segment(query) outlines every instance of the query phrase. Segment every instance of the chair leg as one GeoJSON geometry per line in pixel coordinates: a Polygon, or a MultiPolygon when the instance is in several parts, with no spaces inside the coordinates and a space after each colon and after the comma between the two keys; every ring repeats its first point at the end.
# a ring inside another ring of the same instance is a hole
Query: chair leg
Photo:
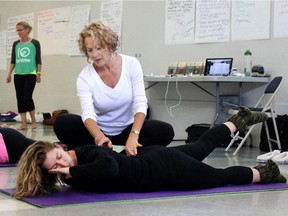
{"type": "MultiPolygon", "coordinates": [[[[238,130],[236,134],[235,134],[230,142],[226,148],[225,151],[228,151],[236,140],[239,139],[241,139],[241,141],[237,148],[236,149],[233,154],[235,156],[243,145],[249,136],[251,136],[251,132],[253,129],[255,125],[252,125],[247,132],[244,137],[240,137],[239,135],[239,131],[238,130]]],[[[252,137],[251,139],[253,140],[252,137]]]]}
{"type": "Polygon", "coordinates": [[[239,138],[239,131],[237,131],[236,134],[233,135],[231,140],[227,147],[226,147],[225,151],[228,151],[236,140],[239,138]]]}
{"type": "Polygon", "coordinates": [[[275,111],[272,111],[271,116],[272,116],[272,120],[275,133],[276,140],[273,140],[270,136],[268,128],[267,122],[265,122],[265,126],[266,132],[267,137],[270,150],[271,152],[272,150],[272,148],[271,141],[276,142],[279,150],[281,150],[281,145],[278,129],[276,120],[276,116],[274,112],[275,111]]]}
{"type": "Polygon", "coordinates": [[[264,123],[264,125],[265,129],[268,143],[269,147],[269,151],[272,152],[273,151],[271,141],[271,139],[268,127],[267,122],[266,120],[264,123]]]}
{"type": "Polygon", "coordinates": [[[242,139],[242,140],[236,149],[233,154],[235,156],[243,145],[248,137],[251,133],[251,132],[253,129],[255,125],[252,125],[249,129],[245,135],[242,139]]]}
{"type": "MultiPolygon", "coordinates": [[[[251,133],[249,134],[249,137],[247,138],[249,140],[249,147],[253,147],[253,137],[251,133]]],[[[246,145],[247,145],[247,142],[246,142],[246,145]]],[[[248,141],[246,140],[246,141],[248,141]]]]}

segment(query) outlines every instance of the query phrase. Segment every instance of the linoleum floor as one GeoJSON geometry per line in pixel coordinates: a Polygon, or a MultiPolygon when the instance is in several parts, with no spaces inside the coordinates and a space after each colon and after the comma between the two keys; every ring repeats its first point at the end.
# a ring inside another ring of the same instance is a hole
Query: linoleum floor
{"type": "MultiPolygon", "coordinates": [[[[196,216],[207,215],[238,215],[244,216],[251,215],[256,216],[287,215],[288,209],[288,189],[282,191],[262,192],[204,196],[185,198],[177,198],[153,200],[148,200],[93,204],[88,204],[69,206],[46,208],[39,208],[23,202],[2,194],[0,194],[0,215],[11,216],[49,216],[53,215],[70,216],[88,216],[97,215],[106,216],[111,215],[115,216],[119,215],[124,216],[146,216],[163,215],[167,216],[171,215],[175,216],[186,215],[198,215],[196,216]]],[[[257,147],[243,147],[236,156],[232,156],[233,149],[228,153],[224,152],[224,148],[217,148],[204,162],[219,168],[234,165],[254,166],[256,158],[261,153],[257,147]]],[[[58,141],[51,126],[44,126],[40,123],[37,129],[33,130],[29,128],[21,133],[31,138],[41,140],[58,141]]],[[[0,188],[9,188],[14,186],[16,174],[16,167],[4,168],[0,168],[0,188]]],[[[281,165],[279,170],[288,178],[288,165],[281,165]]],[[[184,141],[172,142],[172,145],[184,144],[184,141]]],[[[18,123],[14,123],[16,127],[18,123]]]]}

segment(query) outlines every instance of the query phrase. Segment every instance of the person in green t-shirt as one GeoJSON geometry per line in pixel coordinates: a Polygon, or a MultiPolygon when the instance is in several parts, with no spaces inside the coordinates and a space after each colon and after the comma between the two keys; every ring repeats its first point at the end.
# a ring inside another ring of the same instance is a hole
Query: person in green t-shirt
{"type": "Polygon", "coordinates": [[[16,93],[18,111],[21,117],[22,125],[17,129],[22,130],[27,129],[27,122],[26,113],[29,112],[31,119],[32,129],[36,129],[37,125],[35,115],[35,107],[33,99],[33,94],[36,83],[41,83],[41,69],[42,65],[41,58],[41,49],[39,41],[29,37],[29,33],[31,32],[32,28],[26,21],[22,21],[16,24],[16,30],[20,38],[20,39],[14,42],[12,48],[11,60],[10,67],[6,81],[8,83],[10,83],[12,79],[12,73],[14,70],[14,82],[16,93]]]}

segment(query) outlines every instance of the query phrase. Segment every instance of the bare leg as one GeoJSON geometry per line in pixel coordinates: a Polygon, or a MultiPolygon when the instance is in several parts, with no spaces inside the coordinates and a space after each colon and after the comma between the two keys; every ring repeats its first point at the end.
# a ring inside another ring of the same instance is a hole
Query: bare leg
{"type": "Polygon", "coordinates": [[[22,123],[20,127],[16,129],[21,130],[25,130],[27,127],[27,123],[26,112],[22,113],[20,113],[22,123]]]}
{"type": "Polygon", "coordinates": [[[29,112],[31,119],[31,125],[32,123],[31,127],[32,129],[36,129],[37,127],[37,125],[35,115],[35,110],[29,112]]]}
{"type": "Polygon", "coordinates": [[[251,168],[253,173],[253,176],[252,183],[259,183],[261,180],[259,171],[254,168],[251,168]]]}
{"type": "Polygon", "coordinates": [[[222,123],[224,124],[228,127],[231,133],[233,133],[237,131],[237,129],[234,123],[230,122],[224,122],[226,123],[222,123]]]}

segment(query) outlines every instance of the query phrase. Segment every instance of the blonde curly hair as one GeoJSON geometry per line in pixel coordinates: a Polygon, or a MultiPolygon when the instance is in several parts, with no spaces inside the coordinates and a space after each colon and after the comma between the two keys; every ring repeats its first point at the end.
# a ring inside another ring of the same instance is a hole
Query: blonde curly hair
{"type": "Polygon", "coordinates": [[[55,144],[49,142],[41,141],[37,141],[27,148],[21,157],[19,161],[17,166],[18,170],[17,175],[15,191],[12,195],[16,198],[20,198],[26,196],[38,196],[52,193],[61,190],[63,184],[61,180],[62,178],[61,176],[54,174],[49,174],[47,170],[42,167],[43,163],[46,158],[46,153],[52,149],[56,148],[55,144]]]}
{"type": "Polygon", "coordinates": [[[113,53],[117,52],[116,51],[119,46],[119,36],[110,28],[106,26],[100,21],[97,22],[91,23],[91,24],[87,26],[81,31],[79,35],[78,42],[80,52],[84,54],[87,58],[87,62],[89,59],[88,54],[84,42],[86,37],[91,37],[95,43],[97,43],[100,48],[106,48],[113,53]]]}

